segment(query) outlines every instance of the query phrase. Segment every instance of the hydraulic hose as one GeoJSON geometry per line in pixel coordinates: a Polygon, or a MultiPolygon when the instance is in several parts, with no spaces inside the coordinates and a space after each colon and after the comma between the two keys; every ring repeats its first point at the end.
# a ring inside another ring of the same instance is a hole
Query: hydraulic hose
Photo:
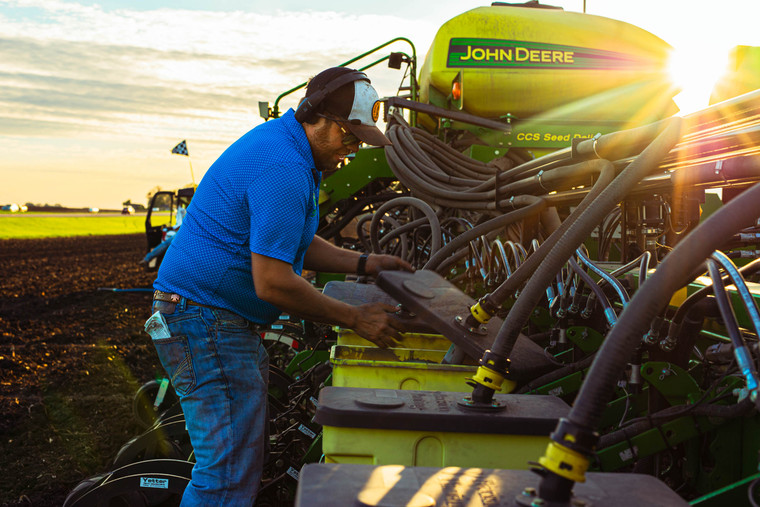
{"type": "Polygon", "coordinates": [[[457,236],[435,253],[425,265],[422,269],[436,270],[442,261],[446,260],[461,248],[465,247],[471,241],[480,236],[492,231],[505,227],[510,224],[541,212],[546,206],[546,201],[539,197],[524,195],[514,197],[512,203],[519,209],[491,219],[457,236]]]}
{"type": "Polygon", "coordinates": [[[604,449],[624,441],[628,441],[635,436],[653,428],[655,420],[670,419],[685,415],[717,417],[730,419],[746,415],[753,410],[753,404],[749,399],[745,399],[740,402],[732,405],[711,404],[694,406],[687,412],[684,406],[672,406],[651,415],[651,417],[631,424],[601,437],[598,445],[598,449],[604,449]]]}
{"type": "MultiPolygon", "coordinates": [[[[612,271],[609,275],[614,278],[631,270],[638,265],[639,269],[639,288],[644,281],[645,281],[651,258],[651,252],[646,251],[637,258],[618,268],[612,271]]],[[[587,304],[587,308],[594,303],[595,296],[593,293],[588,299],[587,304]]],[[[602,278],[598,284],[601,288],[608,282],[605,278],[602,278]]],[[[626,298],[626,305],[628,301],[626,298]]]]}
{"type": "MultiPolygon", "coordinates": [[[[679,307],[671,320],[666,340],[670,341],[675,343],[684,319],[691,307],[713,292],[712,284],[698,290],[688,297],[679,307]]],[[[760,259],[756,259],[743,267],[739,268],[739,273],[743,276],[749,276],[760,271],[760,259]]]]}
{"type": "Polygon", "coordinates": [[[591,365],[594,359],[594,354],[576,362],[566,365],[532,380],[512,393],[515,394],[526,394],[535,392],[539,388],[566,377],[572,374],[585,369],[591,365]]]}
{"type": "MultiPolygon", "coordinates": [[[[504,282],[494,291],[488,297],[495,307],[501,306],[535,271],[545,258],[554,248],[567,231],[583,214],[602,192],[606,186],[612,182],[615,176],[614,166],[608,160],[597,160],[584,163],[594,166],[599,172],[599,176],[595,184],[576,208],[562,223],[558,229],[553,232],[525,262],[520,265],[513,275],[504,282]]],[[[568,257],[575,248],[576,244],[568,253],[568,257]]]]}
{"type": "Polygon", "coordinates": [[[407,196],[403,196],[386,202],[375,212],[370,224],[370,240],[374,252],[380,252],[380,246],[378,236],[379,225],[387,210],[401,206],[412,206],[422,211],[430,224],[432,241],[431,248],[431,252],[437,252],[441,245],[441,233],[440,222],[436,214],[430,206],[425,202],[416,198],[407,196]]]}
{"type": "Polygon", "coordinates": [[[592,277],[585,272],[572,257],[568,261],[570,266],[574,272],[578,274],[582,280],[591,290],[595,294],[596,298],[602,306],[606,320],[610,326],[614,325],[617,319],[617,317],[612,307],[610,302],[600,286],[594,281],[592,277]]]}
{"type": "Polygon", "coordinates": [[[725,286],[722,280],[717,262],[710,258],[707,262],[709,275],[713,282],[714,296],[723,321],[723,324],[734,348],[734,350],[745,347],[734,311],[725,290],[725,286]]]}
{"type": "Polygon", "coordinates": [[[460,209],[497,210],[506,196],[522,194],[545,195],[551,192],[561,192],[591,183],[593,174],[599,170],[593,165],[577,161],[602,156],[600,153],[623,157],[627,157],[641,149],[642,143],[649,143],[660,127],[659,123],[626,131],[618,132],[579,142],[562,156],[544,156],[540,162],[530,161],[510,168],[511,163],[520,158],[509,156],[509,152],[503,157],[487,164],[473,159],[457,151],[423,130],[410,127],[399,120],[390,125],[387,134],[392,142],[385,150],[388,161],[397,178],[417,196],[430,203],[460,209]]]}
{"type": "Polygon", "coordinates": [[[642,254],[639,272],[639,277],[638,286],[640,287],[645,281],[648,275],[648,272],[651,261],[651,254],[648,250],[642,254]]]}
{"type": "Polygon", "coordinates": [[[620,299],[624,308],[628,304],[630,297],[618,279],[606,272],[597,266],[584,254],[583,249],[579,247],[576,251],[580,261],[607,283],[611,285],[620,299]]]}
{"type": "MultiPolygon", "coordinates": [[[[501,357],[509,357],[523,326],[541,298],[544,289],[556,272],[565,264],[572,253],[600,221],[628,194],[635,184],[653,171],[677,142],[680,136],[681,119],[676,117],[671,119],[660,135],[607,186],[603,189],[578,219],[568,226],[566,231],[559,230],[554,233],[564,232],[542,261],[539,269],[537,269],[505,319],[492,347],[492,352],[501,357]]],[[[535,255],[530,257],[521,267],[526,266],[535,255]]],[[[539,250],[543,249],[550,241],[546,241],[539,250]]],[[[509,280],[506,281],[496,292],[503,288],[509,280]]]]}
{"type": "MultiPolygon", "coordinates": [[[[683,368],[688,368],[689,359],[692,354],[694,346],[706,319],[713,319],[720,316],[714,298],[701,298],[696,303],[689,306],[689,310],[682,316],[676,333],[672,338],[668,336],[659,343],[659,349],[650,350],[650,360],[666,360],[683,368]]],[[[653,326],[661,325],[663,319],[659,317],[653,322],[653,326]]]]}
{"type": "MultiPolygon", "coordinates": [[[[708,270],[714,286],[714,296],[721,314],[724,325],[731,340],[738,365],[745,379],[751,395],[757,399],[758,377],[756,369],[738,325],[736,317],[726,292],[718,265],[723,265],[723,260],[717,260],[714,254],[707,262],[708,270]]],[[[754,322],[753,311],[747,310],[754,322]]],[[[754,313],[758,313],[755,306],[754,313]]],[[[729,276],[733,275],[729,271],[729,276]]]]}
{"type": "Polygon", "coordinates": [[[602,345],[568,417],[572,423],[593,431],[601,419],[602,412],[614,389],[617,377],[624,368],[628,359],[639,344],[651,321],[669,301],[673,293],[689,281],[689,277],[718,246],[732,237],[735,232],[752,224],[760,214],[760,184],[756,184],[736,197],[706,220],[680,242],[666,257],[658,268],[637,292],[602,345]]]}
{"type": "MultiPolygon", "coordinates": [[[[720,251],[715,251],[711,257],[711,259],[720,265],[734,284],[741,300],[749,316],[756,334],[760,337],[760,313],[753,297],[749,290],[741,273],[726,254],[720,251]]],[[[718,283],[723,283],[721,278],[718,283]]]]}

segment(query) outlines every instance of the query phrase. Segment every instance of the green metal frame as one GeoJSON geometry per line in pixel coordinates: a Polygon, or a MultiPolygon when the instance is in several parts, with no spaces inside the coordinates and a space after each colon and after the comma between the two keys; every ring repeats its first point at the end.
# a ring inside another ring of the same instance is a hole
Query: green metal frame
{"type": "MultiPolygon", "coordinates": [[[[344,67],[384,48],[393,43],[401,41],[409,44],[412,51],[412,56],[404,54],[409,60],[411,68],[410,77],[411,96],[413,100],[417,100],[418,92],[418,86],[416,78],[416,50],[414,45],[409,39],[402,37],[397,37],[386,42],[349,60],[338,65],[340,67],[344,67]]],[[[284,97],[305,87],[308,83],[308,81],[300,84],[284,92],[277,97],[272,108],[268,110],[268,118],[278,118],[280,114],[279,107],[279,103],[284,97]]],[[[373,62],[358,69],[362,71],[375,66],[389,59],[389,56],[385,56],[373,62]]]]}
{"type": "Polygon", "coordinates": [[[383,148],[377,147],[359,149],[352,161],[338,171],[323,180],[320,189],[320,216],[323,217],[334,209],[340,201],[351,197],[359,192],[372,182],[381,178],[396,179],[387,161],[383,148]]]}

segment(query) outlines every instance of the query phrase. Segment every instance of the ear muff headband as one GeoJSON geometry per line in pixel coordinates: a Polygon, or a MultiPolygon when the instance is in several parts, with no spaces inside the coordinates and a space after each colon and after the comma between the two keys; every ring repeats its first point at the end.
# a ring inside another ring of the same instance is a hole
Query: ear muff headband
{"type": "Polygon", "coordinates": [[[343,74],[327,83],[320,89],[305,98],[298,107],[295,113],[295,119],[300,123],[310,120],[318,107],[325,99],[329,95],[344,85],[354,81],[363,80],[370,81],[365,73],[358,71],[353,71],[348,73],[343,74]]]}

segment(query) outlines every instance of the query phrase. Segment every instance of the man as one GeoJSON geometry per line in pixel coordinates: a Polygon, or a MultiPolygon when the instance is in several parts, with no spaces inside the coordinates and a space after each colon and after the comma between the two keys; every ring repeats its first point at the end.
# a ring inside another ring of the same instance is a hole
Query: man
{"type": "Polygon", "coordinates": [[[159,311],[166,323],[164,332],[151,332],[158,355],[181,401],[196,460],[191,481],[185,491],[181,505],[225,506],[252,505],[258,488],[264,459],[267,393],[268,359],[257,329],[277,319],[282,311],[313,321],[335,324],[351,329],[384,348],[400,337],[389,314],[396,309],[381,302],[354,307],[323,295],[300,276],[302,269],[375,275],[385,269],[413,270],[407,262],[389,255],[363,255],[336,247],[315,235],[319,219],[318,194],[322,171],[334,171],[340,162],[363,142],[375,145],[391,144],[376,126],[378,96],[364,74],[347,68],[330,68],[312,78],[299,108],[253,129],[229,147],[209,169],[195,193],[182,226],[166,253],[155,282],[153,311],[159,311]]]}

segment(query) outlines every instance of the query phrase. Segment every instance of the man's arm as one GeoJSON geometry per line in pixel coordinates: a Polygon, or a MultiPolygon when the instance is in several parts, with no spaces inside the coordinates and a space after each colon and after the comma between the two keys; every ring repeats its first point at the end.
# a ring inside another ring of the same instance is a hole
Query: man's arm
{"type": "MultiPolygon", "coordinates": [[[[398,310],[394,306],[382,303],[372,303],[359,306],[352,306],[322,294],[307,281],[294,273],[291,264],[259,254],[251,253],[252,272],[256,293],[259,298],[285,311],[311,321],[340,325],[353,331],[383,348],[393,345],[400,336],[399,331],[391,326],[393,322],[388,313],[398,310]]],[[[337,261],[343,264],[351,260],[350,256],[337,261]]]]}
{"type": "MultiPolygon", "coordinates": [[[[304,268],[309,270],[334,273],[356,273],[359,259],[361,253],[337,247],[319,236],[315,236],[304,256],[304,268]]],[[[395,270],[414,271],[413,267],[407,262],[396,256],[380,254],[372,254],[368,257],[365,269],[368,274],[375,276],[382,270],[395,270]]]]}

